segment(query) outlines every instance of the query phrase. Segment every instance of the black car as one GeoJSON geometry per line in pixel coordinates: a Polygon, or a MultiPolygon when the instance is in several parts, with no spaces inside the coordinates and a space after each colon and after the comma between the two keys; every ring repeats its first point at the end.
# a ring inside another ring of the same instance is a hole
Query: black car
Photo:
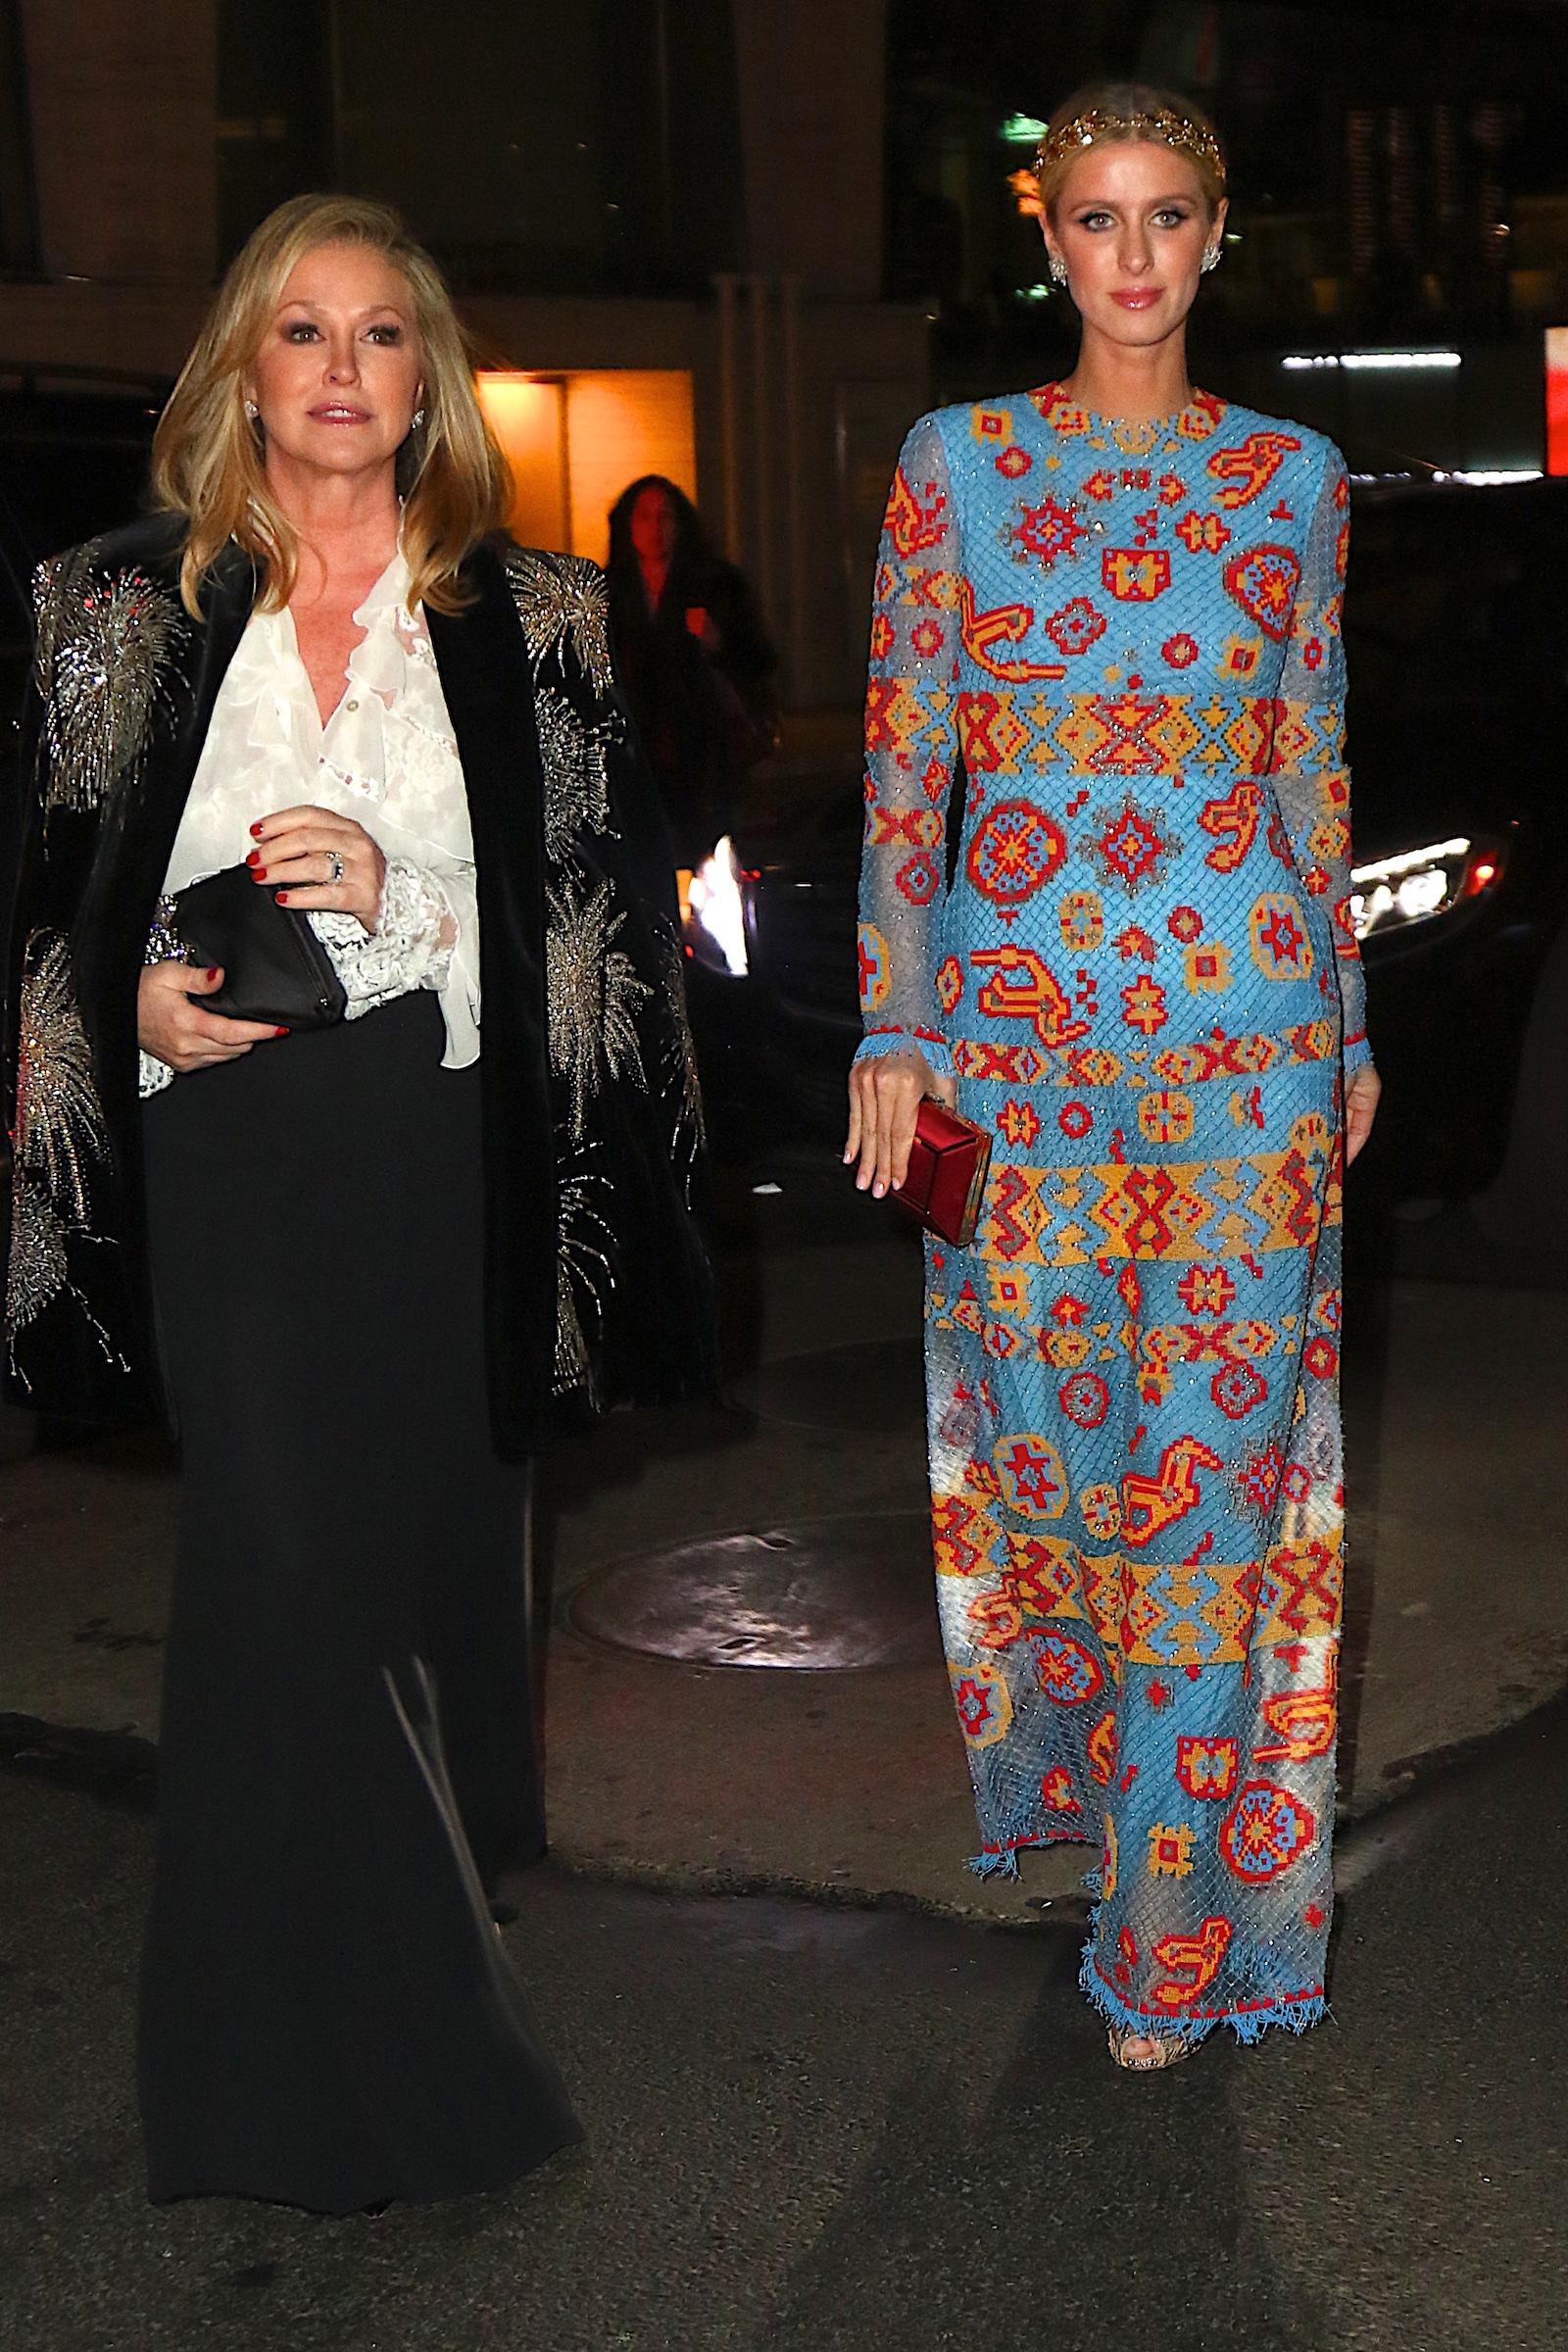
{"type": "MultiPolygon", "coordinates": [[[[1357,485],[1346,617],[1355,834],[1355,903],[1367,973],[1369,1026],[1386,1090],[1372,1168],[1396,1197],[1460,1198],[1478,1191],[1498,1171],[1515,1120],[1560,1119],[1560,1106],[1519,1087],[1522,1049],[1545,970],[1568,955],[1568,799],[1561,776],[1568,710],[1568,483],[1544,480],[1486,486],[1430,480],[1357,485]]],[[[687,923],[699,1031],[714,1092],[759,1079],[798,1126],[826,1141],[843,1131],[846,1069],[858,1038],[855,907],[861,814],[860,776],[849,766],[781,821],[741,827],[701,871],[687,923]]]]}

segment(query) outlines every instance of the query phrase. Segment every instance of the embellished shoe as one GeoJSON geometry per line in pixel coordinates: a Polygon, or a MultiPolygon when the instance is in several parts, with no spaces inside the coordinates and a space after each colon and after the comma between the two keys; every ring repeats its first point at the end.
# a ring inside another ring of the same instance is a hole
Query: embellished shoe
{"type": "Polygon", "coordinates": [[[1125,2029],[1109,2028],[1107,2032],[1108,2049],[1117,2066],[1127,2071],[1140,2072],[1161,2071],[1181,2063],[1190,2057],[1196,2044],[1180,2037],[1162,2037],[1125,2029]],[[1141,2041],[1151,2045],[1147,2051],[1136,2055],[1130,2054],[1131,2045],[1141,2041]]]}

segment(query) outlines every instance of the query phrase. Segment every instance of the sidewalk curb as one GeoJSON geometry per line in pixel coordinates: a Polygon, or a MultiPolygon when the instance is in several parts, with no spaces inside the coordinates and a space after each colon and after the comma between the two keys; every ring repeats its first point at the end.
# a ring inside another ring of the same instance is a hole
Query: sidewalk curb
{"type": "MultiPolygon", "coordinates": [[[[550,1846],[547,1859],[565,1876],[596,1883],[636,1887],[674,1898],[756,1899],[797,1902],[826,1909],[911,1914],[1014,1934],[1066,1929],[1082,1935],[1091,1909],[1091,1898],[1051,1898],[1029,1919],[1003,1915],[982,1906],[946,1902],[901,1889],[807,1879],[782,1873],[699,1865],[669,1865],[585,1851],[569,1843],[550,1846]]],[[[17,1713],[0,1713],[0,1765],[141,1813],[156,1810],[157,1744],[138,1733],[98,1731],[54,1724],[17,1713]]],[[[1391,1765],[1389,1784],[1376,1797],[1336,1817],[1336,1856],[1348,1859],[1363,1834],[1384,1825],[1388,1817],[1427,1797],[1446,1781],[1490,1761],[1507,1740],[1530,1739],[1553,1713],[1568,1708],[1568,1682],[1518,1715],[1489,1730],[1391,1765]]]]}

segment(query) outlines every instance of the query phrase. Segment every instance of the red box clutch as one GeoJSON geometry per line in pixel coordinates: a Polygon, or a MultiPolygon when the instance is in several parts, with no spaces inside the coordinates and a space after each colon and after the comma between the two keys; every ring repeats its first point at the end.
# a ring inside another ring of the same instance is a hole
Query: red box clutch
{"type": "Polygon", "coordinates": [[[929,1231],[956,1248],[967,1248],[972,1242],[989,1166],[993,1139],[987,1132],[928,1097],[920,1104],[905,1184],[890,1194],[929,1231]]]}

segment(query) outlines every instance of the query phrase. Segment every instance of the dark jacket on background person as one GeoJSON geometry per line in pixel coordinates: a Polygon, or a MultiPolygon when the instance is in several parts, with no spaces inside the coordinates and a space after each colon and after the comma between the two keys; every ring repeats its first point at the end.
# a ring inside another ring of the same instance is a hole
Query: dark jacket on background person
{"type": "Polygon", "coordinates": [[[635,554],[612,563],[610,573],[613,640],[627,700],[683,859],[710,849],[714,838],[734,822],[748,765],[766,745],[776,718],[773,688],[777,660],[750,583],[739,567],[706,552],[676,553],[657,608],[651,610],[635,554]],[[708,614],[721,642],[717,654],[708,654],[687,624],[686,614],[696,608],[708,614]]]}
{"type": "MultiPolygon", "coordinates": [[[[703,1117],[686,1016],[669,844],[618,693],[610,649],[605,576],[594,564],[495,541],[476,549],[463,570],[471,602],[456,616],[425,608],[429,636],[468,792],[479,902],[487,1322],[491,1414],[498,1450],[516,1459],[611,1404],[666,1402],[708,1390],[714,1376],[712,1275],[702,1233],[703,1117]]],[[[26,799],[8,977],[5,1084],[15,1107],[13,1226],[6,1312],[8,1396],[56,1413],[117,1419],[162,1402],[146,1254],[138,1093],[137,992],[145,946],[216,699],[258,593],[253,564],[232,544],[203,586],[200,623],[179,603],[180,519],[165,517],[130,525],[42,565],[37,579],[38,652],[19,768],[26,799]]]]}

